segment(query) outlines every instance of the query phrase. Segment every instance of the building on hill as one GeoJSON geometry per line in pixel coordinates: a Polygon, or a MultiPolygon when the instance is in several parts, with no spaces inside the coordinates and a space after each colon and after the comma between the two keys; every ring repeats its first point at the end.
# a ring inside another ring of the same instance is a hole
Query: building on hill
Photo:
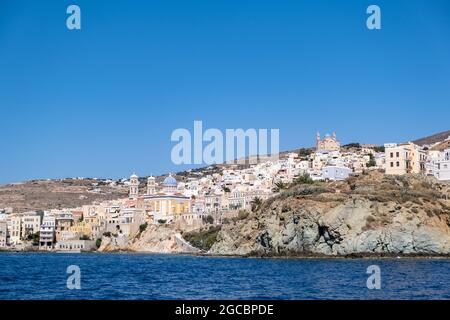
{"type": "Polygon", "coordinates": [[[336,133],[335,133],[331,136],[327,134],[322,141],[320,134],[321,133],[317,133],[316,140],[316,150],[317,152],[324,151],[339,151],[340,149],[340,143],[337,139],[336,137],[336,133]]]}
{"type": "Polygon", "coordinates": [[[385,144],[386,174],[391,175],[418,174],[424,174],[426,170],[425,166],[427,158],[427,153],[418,146],[411,142],[407,143],[397,144],[393,143],[389,144],[385,144]]]}
{"type": "Polygon", "coordinates": [[[140,208],[121,208],[120,213],[112,214],[105,222],[105,231],[114,234],[122,236],[135,236],[139,231],[139,226],[144,224],[145,220],[144,213],[140,208]]]}
{"type": "Polygon", "coordinates": [[[446,140],[437,143],[432,146],[431,146],[430,150],[435,151],[445,151],[445,150],[450,148],[450,138],[449,136],[446,140]]]}
{"type": "Polygon", "coordinates": [[[427,173],[434,176],[441,181],[450,181],[450,147],[442,152],[434,151],[429,151],[429,158],[427,162],[427,173]]]}
{"type": "Polygon", "coordinates": [[[327,166],[322,168],[322,175],[323,179],[333,181],[343,181],[347,179],[352,172],[353,171],[349,168],[340,166],[327,166]]]}
{"type": "Polygon", "coordinates": [[[138,178],[134,173],[130,179],[130,189],[129,198],[136,200],[139,205],[152,219],[154,223],[161,221],[171,222],[179,219],[181,215],[192,212],[191,207],[191,198],[186,196],[178,191],[178,182],[170,173],[164,180],[160,188],[157,185],[154,177],[149,177],[147,180],[146,194],[140,195],[139,197],[139,187],[138,178]]]}
{"type": "Polygon", "coordinates": [[[162,189],[155,193],[142,196],[141,198],[144,202],[146,211],[153,217],[153,221],[157,222],[162,220],[168,222],[176,220],[178,215],[191,212],[191,199],[176,191],[178,183],[175,178],[170,174],[169,176],[165,178],[162,184],[162,189]]]}

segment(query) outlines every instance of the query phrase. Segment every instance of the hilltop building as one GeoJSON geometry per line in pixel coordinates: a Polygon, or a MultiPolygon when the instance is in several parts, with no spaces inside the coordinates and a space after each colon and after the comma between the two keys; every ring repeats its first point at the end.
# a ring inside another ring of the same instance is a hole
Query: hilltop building
{"type": "Polygon", "coordinates": [[[337,139],[336,137],[336,133],[335,133],[331,136],[327,134],[322,141],[321,138],[320,133],[317,133],[316,140],[316,152],[325,151],[340,151],[340,143],[337,139]]]}

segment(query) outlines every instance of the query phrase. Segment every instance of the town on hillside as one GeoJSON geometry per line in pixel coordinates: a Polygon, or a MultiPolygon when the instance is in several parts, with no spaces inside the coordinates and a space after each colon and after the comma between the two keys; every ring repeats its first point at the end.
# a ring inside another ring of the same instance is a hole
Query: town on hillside
{"type": "Polygon", "coordinates": [[[301,179],[332,181],[342,181],[353,175],[362,173],[369,170],[383,171],[386,175],[403,175],[414,174],[432,176],[441,181],[450,181],[450,136],[442,141],[427,144],[405,143],[387,143],[383,146],[352,144],[341,146],[335,134],[327,135],[322,139],[318,132],[315,147],[285,154],[278,159],[271,159],[247,166],[233,164],[221,166],[219,170],[192,171],[184,176],[170,174],[160,181],[152,176],[140,180],[136,174],[121,182],[126,185],[129,191],[128,197],[115,200],[101,201],[75,208],[44,210],[29,212],[16,212],[10,208],[0,208],[0,250],[34,250],[71,252],[94,251],[101,246],[102,240],[106,237],[118,245],[125,243],[139,235],[150,225],[170,227],[185,231],[197,230],[209,225],[219,226],[227,220],[254,209],[261,205],[263,201],[275,195],[292,182],[301,179]]]}

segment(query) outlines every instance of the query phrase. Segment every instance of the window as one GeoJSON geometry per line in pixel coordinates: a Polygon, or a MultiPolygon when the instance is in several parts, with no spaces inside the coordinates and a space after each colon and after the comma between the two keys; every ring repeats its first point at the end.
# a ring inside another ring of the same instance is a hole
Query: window
{"type": "Polygon", "coordinates": [[[398,153],[400,152],[396,152],[396,157],[399,157],[400,154],[398,153]]]}
{"type": "Polygon", "coordinates": [[[390,163],[391,167],[394,167],[394,163],[392,162],[390,163]]]}
{"type": "Polygon", "coordinates": [[[399,167],[400,166],[400,162],[396,162],[396,166],[399,167]]]}

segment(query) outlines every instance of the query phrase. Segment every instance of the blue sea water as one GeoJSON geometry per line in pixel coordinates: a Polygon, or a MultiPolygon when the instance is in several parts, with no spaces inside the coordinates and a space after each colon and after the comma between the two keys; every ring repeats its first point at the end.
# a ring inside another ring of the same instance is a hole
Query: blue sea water
{"type": "Polygon", "coordinates": [[[140,300],[173,299],[306,299],[450,299],[450,259],[354,259],[262,259],[203,257],[174,255],[110,254],[50,254],[28,253],[0,253],[0,299],[136,299],[140,300]],[[381,269],[382,290],[369,290],[366,284],[368,276],[367,268],[372,265],[378,265],[381,269]],[[66,283],[69,276],[66,272],[69,265],[78,265],[81,271],[81,290],[68,290],[66,283]]]}

